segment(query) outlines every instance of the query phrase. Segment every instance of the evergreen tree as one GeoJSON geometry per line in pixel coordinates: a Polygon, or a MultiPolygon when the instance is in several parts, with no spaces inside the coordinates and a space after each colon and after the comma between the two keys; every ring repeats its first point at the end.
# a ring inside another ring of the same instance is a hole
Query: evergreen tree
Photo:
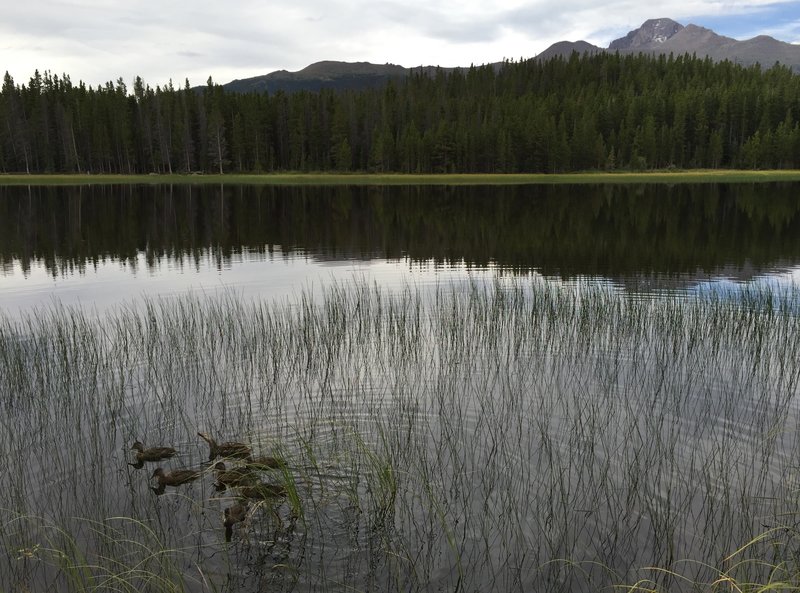
{"type": "Polygon", "coordinates": [[[20,172],[69,172],[86,171],[132,173],[156,171],[355,170],[411,172],[555,172],[592,169],[637,169],[670,167],[800,167],[800,131],[795,115],[800,112],[800,78],[782,66],[767,70],[687,57],[599,54],[547,60],[507,61],[500,68],[486,67],[412,74],[381,89],[264,94],[231,94],[210,79],[203,89],[150,86],[137,76],[130,90],[121,79],[94,88],[39,70],[21,87],[6,73],[0,93],[0,170],[20,172]]]}

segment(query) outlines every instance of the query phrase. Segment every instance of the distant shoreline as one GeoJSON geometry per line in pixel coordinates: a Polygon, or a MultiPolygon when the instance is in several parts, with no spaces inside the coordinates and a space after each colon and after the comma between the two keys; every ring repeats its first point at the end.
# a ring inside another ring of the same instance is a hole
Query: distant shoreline
{"type": "Polygon", "coordinates": [[[800,181],[800,170],[683,170],[678,171],[628,172],[600,172],[549,174],[392,174],[282,173],[260,174],[151,174],[131,175],[107,174],[94,175],[84,174],[0,174],[0,186],[51,185],[130,185],[135,184],[216,185],[318,185],[343,186],[434,185],[532,185],[555,184],[617,184],[640,183],[755,183],[785,181],[800,181]]]}

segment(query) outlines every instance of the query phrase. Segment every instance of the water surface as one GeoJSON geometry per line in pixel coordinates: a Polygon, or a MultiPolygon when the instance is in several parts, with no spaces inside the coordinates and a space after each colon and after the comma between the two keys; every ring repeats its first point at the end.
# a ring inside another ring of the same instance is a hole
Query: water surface
{"type": "MultiPolygon", "coordinates": [[[[141,587],[137,570],[186,579],[187,591],[590,591],[652,577],[667,590],[680,590],[681,582],[641,570],[654,565],[709,582],[717,576],[710,567],[763,530],[797,524],[800,329],[796,310],[770,298],[783,293],[796,304],[800,249],[799,185],[443,187],[0,187],[0,455],[8,462],[1,491],[0,590],[60,590],[66,575],[83,573],[47,550],[74,545],[96,573],[120,571],[141,587]],[[236,496],[217,491],[199,430],[250,443],[262,454],[280,454],[288,460],[288,474],[263,478],[295,485],[300,517],[286,497],[258,506],[230,543],[223,541],[222,514],[236,496]],[[128,465],[134,440],[175,446],[180,453],[163,466],[201,469],[204,476],[193,484],[155,496],[148,479],[155,463],[138,470],[128,465]]],[[[769,542],[744,557],[779,562],[787,542],[769,542]]],[[[767,578],[768,568],[744,562],[740,577],[767,578]]]]}
{"type": "Polygon", "coordinates": [[[422,187],[252,187],[165,186],[0,187],[0,307],[12,312],[58,301],[103,309],[142,295],[164,295],[232,289],[249,297],[283,297],[337,280],[364,278],[391,287],[457,282],[467,278],[490,279],[499,275],[538,276],[560,282],[586,278],[637,293],[702,290],[710,283],[793,282],[800,260],[800,206],[796,199],[799,184],[771,184],[606,186],[422,187]]]}

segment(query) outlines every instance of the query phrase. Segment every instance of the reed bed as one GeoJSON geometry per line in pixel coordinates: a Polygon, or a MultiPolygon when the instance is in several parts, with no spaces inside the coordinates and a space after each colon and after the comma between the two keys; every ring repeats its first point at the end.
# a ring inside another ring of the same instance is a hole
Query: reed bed
{"type": "Polygon", "coordinates": [[[340,285],[282,302],[246,301],[235,296],[146,300],[97,318],[80,310],[54,306],[20,319],[0,319],[0,452],[7,465],[0,490],[0,591],[370,591],[594,591],[615,586],[636,591],[756,590],[765,585],[786,590],[800,586],[797,527],[800,349],[799,290],[758,289],[735,296],[633,298],[603,287],[499,280],[425,292],[411,287],[393,294],[364,283],[340,285]],[[236,491],[215,492],[207,446],[195,436],[200,431],[251,444],[257,453],[280,456],[286,465],[267,476],[285,495],[252,503],[229,544],[223,537],[222,512],[235,501],[236,491]],[[132,442],[173,445],[180,453],[162,466],[200,469],[202,478],[156,497],[147,484],[154,463],[141,471],[130,465],[132,442]]]}

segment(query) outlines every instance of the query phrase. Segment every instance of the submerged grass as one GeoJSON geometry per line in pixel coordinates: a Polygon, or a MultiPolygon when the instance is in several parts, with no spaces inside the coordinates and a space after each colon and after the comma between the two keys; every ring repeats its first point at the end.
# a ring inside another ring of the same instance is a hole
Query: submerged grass
{"type": "Polygon", "coordinates": [[[0,453],[7,461],[1,499],[0,591],[127,591],[370,590],[593,591],[614,586],[633,591],[788,590],[800,586],[798,493],[800,349],[800,291],[755,290],[738,295],[641,300],[598,287],[498,280],[493,284],[388,293],[366,284],[341,285],[285,303],[249,302],[234,296],[145,301],[98,319],[77,309],[51,307],[21,319],[0,319],[0,453]],[[223,538],[222,514],[236,499],[236,492],[215,493],[205,445],[195,437],[199,429],[223,440],[246,440],[261,454],[280,456],[286,465],[260,475],[285,493],[252,503],[229,544],[223,538]],[[146,481],[153,467],[139,471],[126,464],[134,440],[175,446],[180,454],[164,466],[201,468],[202,479],[155,497],[146,481]]]}

